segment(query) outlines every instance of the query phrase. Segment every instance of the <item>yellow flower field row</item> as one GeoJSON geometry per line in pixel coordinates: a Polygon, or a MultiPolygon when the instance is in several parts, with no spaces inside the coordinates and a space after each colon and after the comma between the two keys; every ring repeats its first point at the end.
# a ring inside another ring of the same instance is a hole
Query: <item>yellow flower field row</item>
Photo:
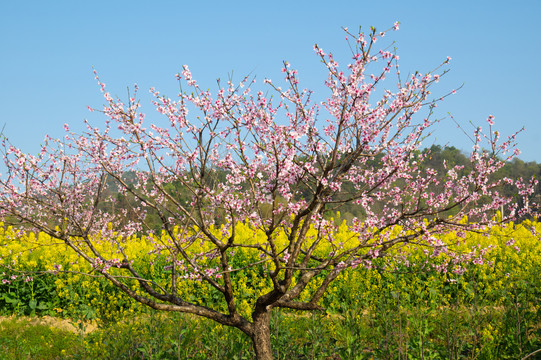
{"type": "MultiPolygon", "coordinates": [[[[522,223],[492,228],[488,234],[473,233],[444,235],[441,239],[448,244],[460,242],[455,249],[471,260],[468,265],[455,264],[444,254],[432,258],[430,250],[416,248],[396,250],[390,256],[375,260],[371,269],[361,267],[345,270],[331,285],[321,303],[329,309],[339,311],[346,307],[377,308],[384,296],[404,306],[421,303],[427,306],[444,306],[458,302],[467,304],[476,297],[495,306],[502,305],[519,295],[533,306],[538,306],[535,301],[541,286],[538,274],[541,269],[541,223],[526,221],[522,223]],[[478,256],[485,251],[484,257],[478,256]]],[[[0,226],[1,290],[0,305],[3,312],[39,313],[96,318],[105,322],[116,319],[126,314],[141,311],[140,307],[106,281],[98,272],[66,246],[44,234],[22,233],[0,226]]],[[[133,237],[117,240],[123,244],[124,252],[141,274],[163,287],[168,287],[171,276],[166,257],[152,251],[157,244],[170,241],[163,233],[160,237],[154,236],[133,237]]],[[[265,276],[265,263],[232,273],[239,307],[244,314],[248,314],[256,298],[270,289],[271,283],[265,276]]],[[[179,282],[178,295],[189,301],[224,310],[225,305],[217,292],[206,283],[190,278],[186,272],[186,278],[179,282]]],[[[236,268],[259,261],[259,255],[254,249],[236,248],[231,265],[236,268]]],[[[264,233],[241,223],[236,229],[238,237],[249,243],[264,242],[264,233]]],[[[97,239],[96,245],[110,260],[118,255],[109,241],[97,239]]],[[[346,245],[354,237],[344,223],[334,238],[346,245]]],[[[301,295],[301,300],[306,300],[322,281],[316,278],[301,295]]],[[[209,250],[196,241],[188,250],[197,253],[209,250]]],[[[210,266],[216,265],[215,260],[211,256],[200,261],[210,266]]],[[[133,280],[125,280],[128,285],[138,290],[138,284],[133,280]]],[[[112,273],[122,275],[121,269],[111,268],[112,273]]]]}

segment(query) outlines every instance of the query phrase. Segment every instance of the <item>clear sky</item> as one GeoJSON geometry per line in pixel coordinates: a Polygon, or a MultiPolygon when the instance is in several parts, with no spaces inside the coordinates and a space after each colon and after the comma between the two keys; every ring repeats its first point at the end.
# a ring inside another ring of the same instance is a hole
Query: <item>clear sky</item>
{"type": "MultiPolygon", "coordinates": [[[[539,28],[541,0],[523,1],[476,0],[462,1],[339,1],[171,1],[167,0],[153,1],[22,1],[0,1],[0,124],[12,142],[27,151],[35,152],[46,134],[62,136],[64,123],[69,123],[73,130],[82,129],[83,119],[88,118],[95,124],[101,118],[88,112],[87,106],[100,107],[104,102],[92,73],[94,67],[113,95],[126,99],[127,87],[137,83],[141,90],[141,102],[149,120],[162,120],[149,103],[148,88],[154,87],[173,98],[179,90],[174,75],[185,65],[189,65],[193,75],[203,87],[215,89],[215,78],[225,78],[233,72],[235,80],[251,72],[261,80],[265,77],[282,80],[280,70],[283,59],[299,70],[301,84],[318,92],[324,91],[320,64],[312,49],[315,42],[325,50],[338,52],[348,50],[341,27],[369,29],[370,25],[384,31],[400,20],[400,31],[389,34],[389,41],[396,40],[402,73],[431,70],[448,56],[452,58],[450,73],[434,89],[444,93],[465,84],[461,90],[438,107],[438,117],[445,117],[449,111],[467,130],[471,129],[470,123],[485,126],[487,115],[495,115],[496,127],[506,136],[523,127],[527,129],[518,138],[522,160],[541,162],[541,116],[539,110],[541,103],[541,32],[539,28]]],[[[443,119],[430,143],[449,144],[469,152],[472,144],[450,119],[443,119]]]]}

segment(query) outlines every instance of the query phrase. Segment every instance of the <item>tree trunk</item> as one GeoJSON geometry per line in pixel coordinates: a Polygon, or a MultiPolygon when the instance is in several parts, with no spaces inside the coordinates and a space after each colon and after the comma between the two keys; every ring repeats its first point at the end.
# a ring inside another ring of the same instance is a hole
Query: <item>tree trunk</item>
{"type": "Polygon", "coordinates": [[[270,311],[266,311],[259,313],[253,313],[253,333],[251,337],[254,348],[256,355],[257,360],[273,360],[273,357],[270,338],[270,311]]]}

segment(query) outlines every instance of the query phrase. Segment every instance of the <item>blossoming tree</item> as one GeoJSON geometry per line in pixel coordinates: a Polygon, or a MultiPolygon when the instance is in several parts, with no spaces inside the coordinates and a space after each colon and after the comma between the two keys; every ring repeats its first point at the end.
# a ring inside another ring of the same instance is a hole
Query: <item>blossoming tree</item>
{"type": "Polygon", "coordinates": [[[423,165],[426,155],[418,150],[434,124],[433,112],[441,96],[432,99],[430,89],[445,73],[448,59],[431,73],[400,76],[396,53],[377,48],[386,32],[352,33],[346,29],[352,54],[351,63],[341,68],[333,56],[317,46],[313,47],[327,71],[325,82],[329,97],[317,103],[312,92],[301,88],[297,71],[284,62],[285,85],[281,87],[266,79],[267,93],[255,90],[255,80],[246,78],[236,85],[229,80],[214,94],[198,86],[186,65],[177,77],[182,87],[176,101],[153,91],[155,109],[165,117],[163,123],[147,123],[134,94],[126,103],[112,97],[96,75],[107,104],[100,110],[107,118],[102,128],[87,124],[87,131],[79,135],[66,128],[66,138],[58,140],[47,137],[40,153],[34,156],[22,152],[3,139],[6,170],[0,182],[0,209],[4,218],[18,221],[63,242],[133,300],[159,310],[192,313],[239,329],[251,338],[258,359],[272,359],[269,322],[272,309],[316,310],[329,285],[344,269],[372,265],[373,259],[392,255],[394,247],[422,246],[435,256],[446,253],[441,269],[455,266],[478,255],[460,253],[438,239],[438,233],[479,231],[529,211],[528,197],[536,184],[506,179],[495,181],[492,176],[514,154],[514,135],[501,143],[499,133],[492,130],[493,117],[489,117],[490,133],[474,130],[470,172],[464,173],[461,167],[446,163],[444,175],[423,165]],[[144,231],[148,213],[157,215],[167,236],[148,239],[171,272],[168,284],[156,284],[125,250],[123,238],[144,231]],[[255,298],[247,315],[239,309],[235,272],[256,267],[270,287],[255,298]],[[183,297],[178,290],[181,283],[190,279],[206,283],[220,295],[222,307],[211,307],[183,297]],[[361,210],[349,222],[350,237],[345,241],[337,236],[339,224],[327,214],[352,203],[361,210]],[[107,211],[118,192],[132,200],[130,220],[125,213],[107,211]],[[499,194],[498,186],[514,186],[524,199],[522,207],[499,194]],[[239,222],[254,230],[254,241],[242,241],[237,233],[239,222]],[[243,249],[258,253],[256,260],[235,261],[235,253],[243,249]],[[314,281],[318,286],[301,300],[300,294],[314,281]],[[107,253],[95,243],[109,239],[107,253]],[[506,206],[505,218],[495,217],[495,211],[506,206]]]}

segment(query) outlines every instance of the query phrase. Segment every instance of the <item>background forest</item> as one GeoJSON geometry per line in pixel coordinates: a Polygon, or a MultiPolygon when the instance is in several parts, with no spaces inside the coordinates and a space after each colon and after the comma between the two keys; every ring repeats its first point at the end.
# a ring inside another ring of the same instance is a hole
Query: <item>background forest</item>
{"type": "MultiPolygon", "coordinates": [[[[445,174],[444,167],[444,162],[449,166],[459,165],[463,166],[462,174],[466,174],[471,172],[471,161],[462,151],[453,146],[432,145],[430,148],[426,148],[421,152],[424,154],[429,154],[425,163],[425,168],[430,168],[436,170],[438,174],[445,174]]],[[[495,177],[497,180],[506,177],[515,180],[520,178],[525,179],[529,179],[533,177],[537,179],[541,179],[541,164],[534,161],[526,162],[518,158],[512,160],[507,162],[505,166],[499,170],[495,177]]],[[[116,212],[123,211],[126,215],[126,219],[136,220],[135,215],[130,209],[135,202],[131,196],[118,193],[116,197],[116,202],[103,206],[102,209],[109,212],[116,212]]],[[[340,205],[340,218],[349,222],[354,216],[362,216],[362,208],[351,202],[340,205]]],[[[145,219],[138,219],[144,222],[149,230],[160,232],[162,227],[161,222],[157,214],[150,209],[145,219]]],[[[178,198],[182,200],[186,200],[190,198],[190,194],[178,184],[176,186],[171,184],[168,189],[178,198]]],[[[505,186],[499,189],[504,196],[513,196],[520,200],[516,195],[512,187],[505,186]]],[[[541,195],[541,185],[538,185],[532,198],[536,203],[540,203],[541,195]]],[[[214,181],[219,182],[225,178],[225,173],[214,173],[214,181]]],[[[336,217],[336,212],[331,208],[326,208],[326,214],[327,218],[336,217]]],[[[135,173],[126,173],[125,176],[128,181],[135,178],[135,173]]],[[[220,214],[216,214],[217,224],[220,224],[220,214]]],[[[115,186],[111,185],[108,190],[115,192],[115,186]]],[[[372,163],[377,167],[378,161],[377,157],[372,163]]]]}

